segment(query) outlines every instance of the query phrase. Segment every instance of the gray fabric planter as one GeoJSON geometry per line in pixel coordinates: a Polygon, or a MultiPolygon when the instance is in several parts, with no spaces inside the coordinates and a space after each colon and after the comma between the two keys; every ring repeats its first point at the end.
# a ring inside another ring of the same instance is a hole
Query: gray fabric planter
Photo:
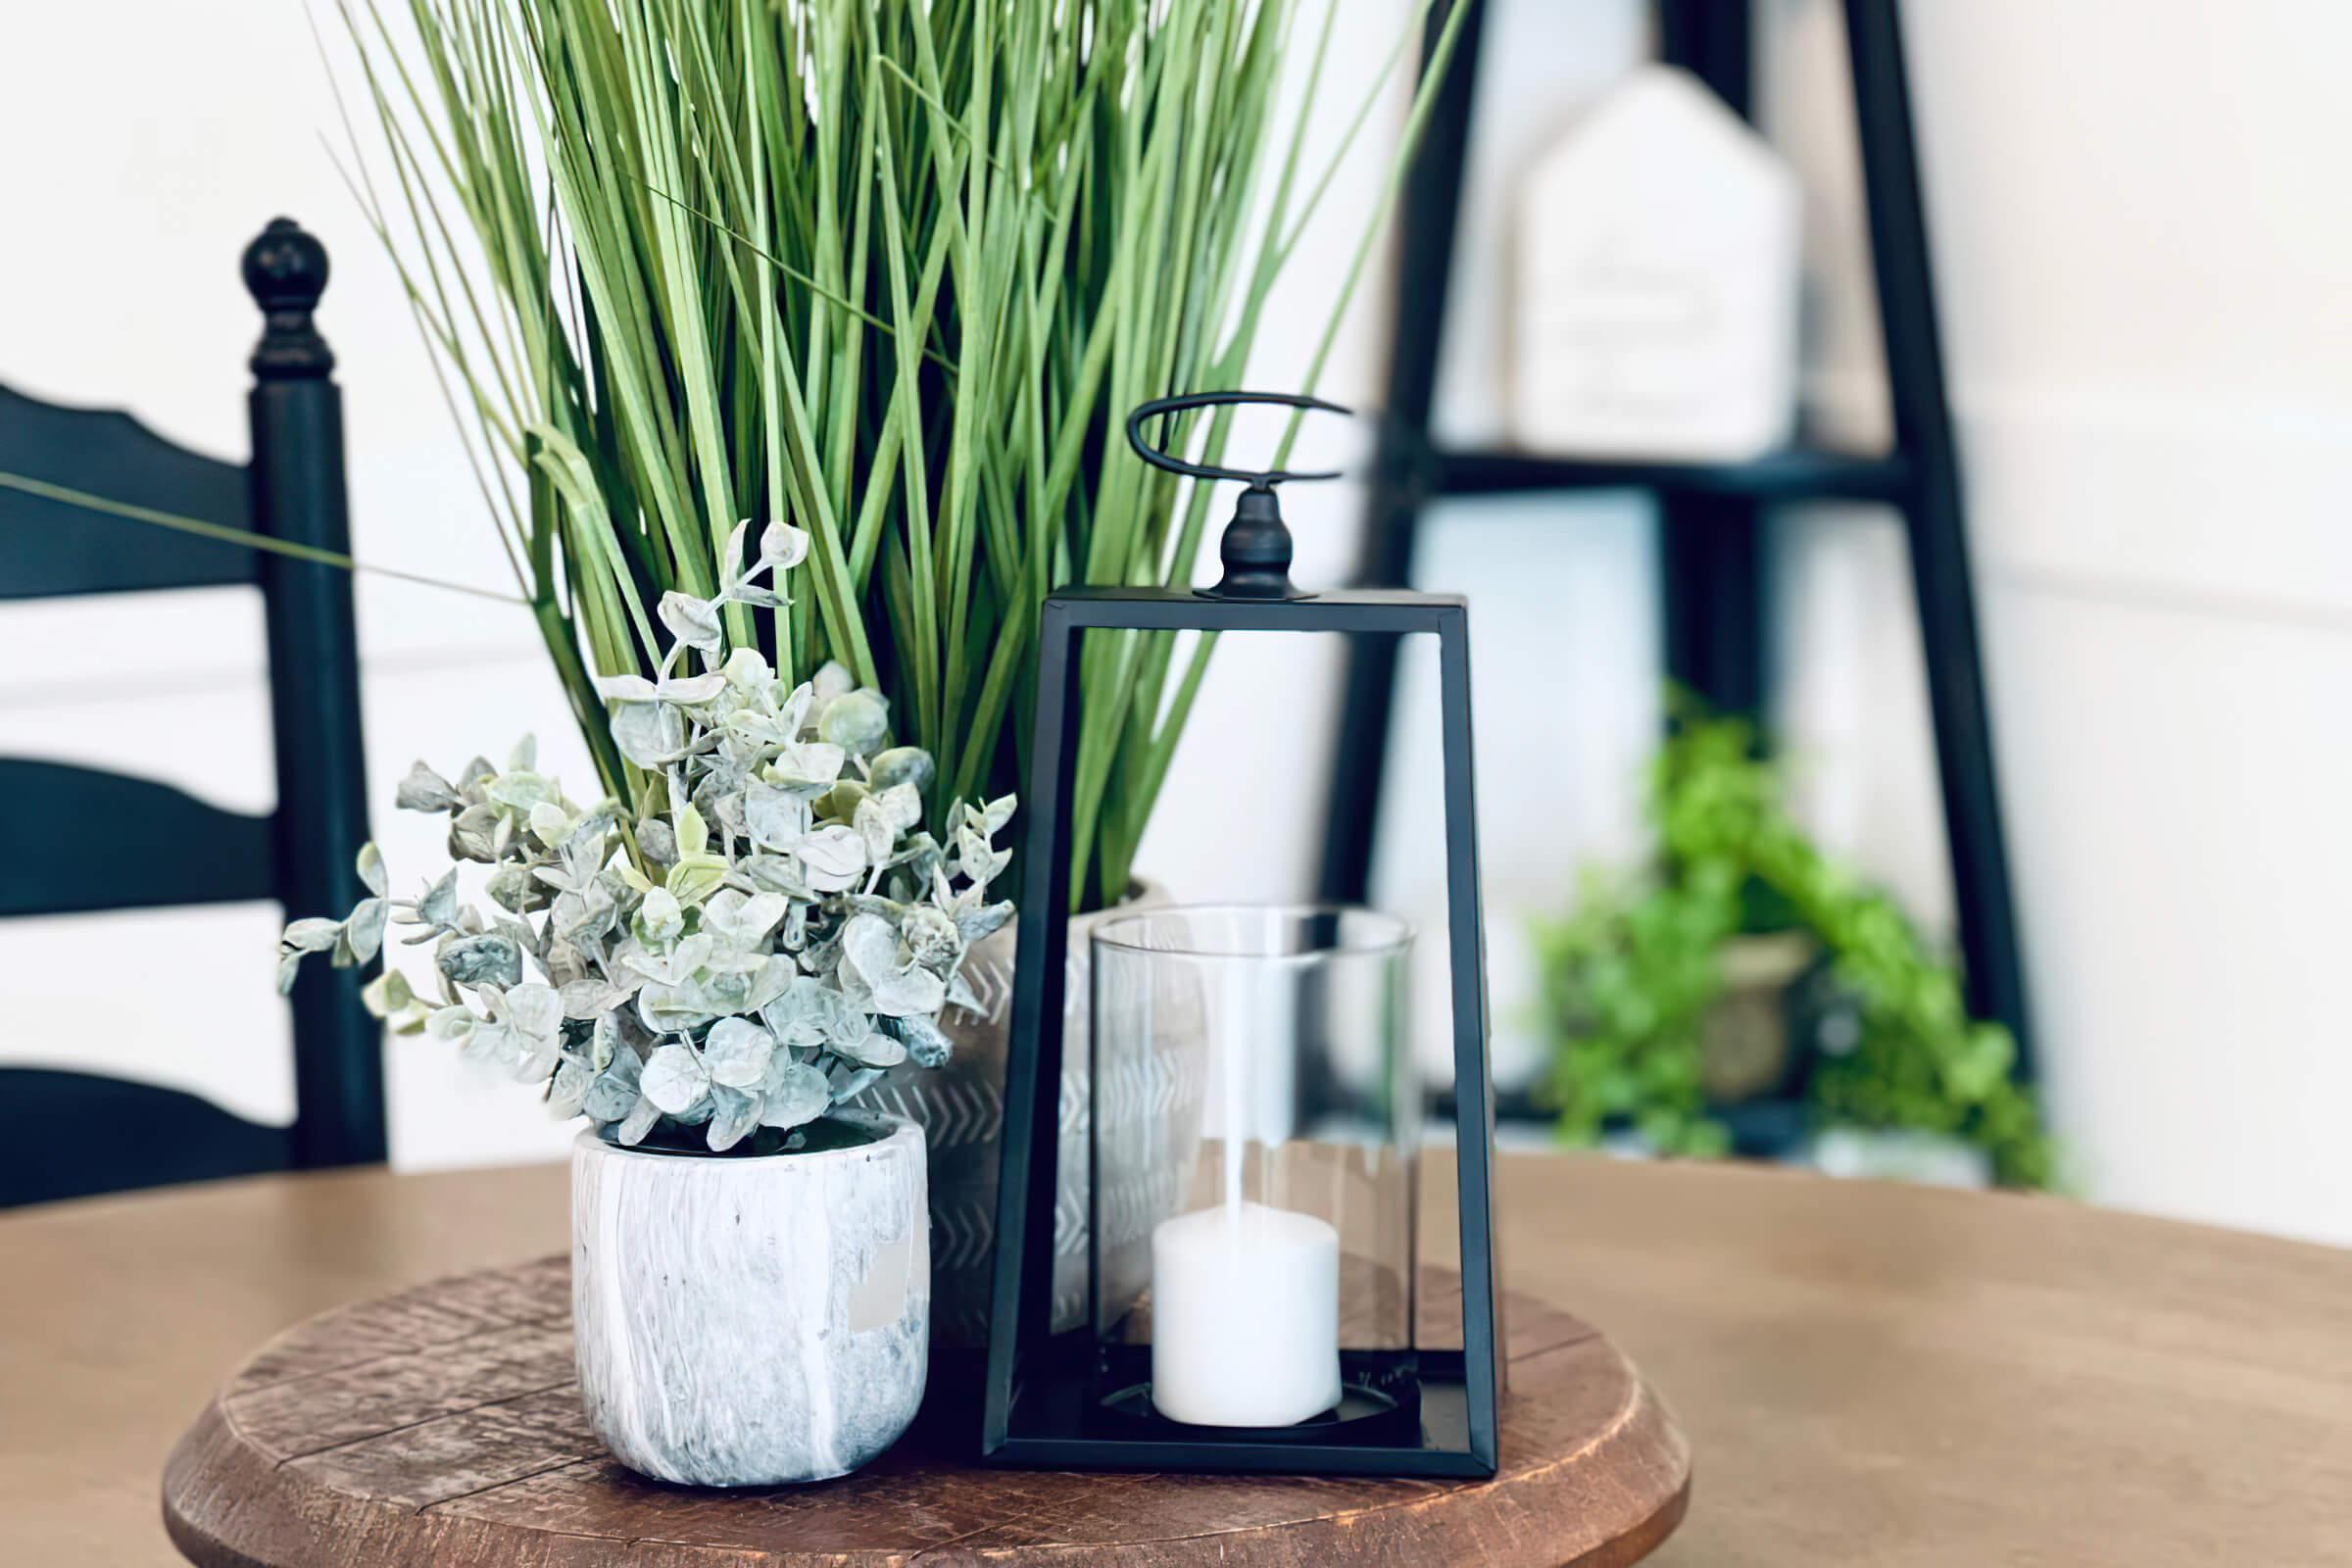
{"type": "Polygon", "coordinates": [[[821,1480],[846,1474],[879,1454],[905,1431],[921,1401],[927,1367],[930,1277],[924,1137],[919,1128],[897,1118],[858,1117],[875,1141],[848,1149],[739,1158],[619,1149],[585,1131],[575,1143],[571,1169],[574,1330],[581,1394],[591,1427],[624,1465],[661,1481],[709,1486],[758,1486],[821,1480]]]}

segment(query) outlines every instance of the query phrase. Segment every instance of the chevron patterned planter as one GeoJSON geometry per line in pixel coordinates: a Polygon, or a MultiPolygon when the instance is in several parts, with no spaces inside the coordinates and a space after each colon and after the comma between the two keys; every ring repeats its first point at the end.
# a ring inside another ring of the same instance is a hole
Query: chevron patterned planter
{"type": "MultiPolygon", "coordinates": [[[[964,972],[984,1005],[980,1012],[952,1007],[940,1020],[956,1044],[951,1062],[935,1071],[902,1066],[862,1098],[872,1108],[911,1119],[923,1127],[928,1144],[932,1236],[932,1342],[936,1348],[978,1348],[986,1342],[1014,956],[1014,928],[1008,925],[974,947],[964,972]]],[[[1139,882],[1135,895],[1115,909],[1073,917],[1069,942],[1064,1078],[1061,1087],[1054,1298],[1055,1329],[1074,1328],[1085,1319],[1089,1248],[1085,1176],[1091,1132],[1088,1064],[1091,930],[1105,918],[1171,902],[1164,887],[1139,882]]],[[[1200,1085],[1183,1062],[1164,1061],[1107,1115],[1136,1120],[1174,1117],[1188,1098],[1197,1105],[1200,1085]]],[[[1124,1195],[1144,1206],[1166,1208],[1173,1180],[1161,1180],[1152,1195],[1124,1195]]]]}

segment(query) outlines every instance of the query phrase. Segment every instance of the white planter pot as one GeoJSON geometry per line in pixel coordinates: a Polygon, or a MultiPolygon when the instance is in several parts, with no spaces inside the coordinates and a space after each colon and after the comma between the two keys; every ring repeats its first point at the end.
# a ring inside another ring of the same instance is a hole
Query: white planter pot
{"type": "Polygon", "coordinates": [[[848,1473],[881,1453],[912,1420],[925,1387],[930,1300],[926,1162],[921,1129],[898,1118],[849,1116],[873,1138],[851,1148],[742,1158],[622,1149],[583,1132],[571,1160],[574,1330],[581,1394],[591,1427],[622,1464],[662,1481],[709,1486],[757,1486],[823,1480],[848,1473]]]}

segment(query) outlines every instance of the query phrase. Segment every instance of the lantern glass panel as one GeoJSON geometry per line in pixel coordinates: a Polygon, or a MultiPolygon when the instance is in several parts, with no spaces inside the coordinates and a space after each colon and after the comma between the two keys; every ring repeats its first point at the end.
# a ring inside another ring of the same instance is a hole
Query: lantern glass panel
{"type": "Polygon", "coordinates": [[[1167,907],[1098,926],[1092,948],[1093,1303],[1101,1401],[1133,1416],[1200,1426],[1273,1428],[1348,1420],[1387,1411],[1381,1373],[1415,1343],[1415,1187],[1419,1100],[1408,1038],[1409,926],[1365,908],[1309,906],[1167,907]],[[1139,1097],[1157,1100],[1170,1113],[1139,1118],[1117,1110],[1139,1097]]]}

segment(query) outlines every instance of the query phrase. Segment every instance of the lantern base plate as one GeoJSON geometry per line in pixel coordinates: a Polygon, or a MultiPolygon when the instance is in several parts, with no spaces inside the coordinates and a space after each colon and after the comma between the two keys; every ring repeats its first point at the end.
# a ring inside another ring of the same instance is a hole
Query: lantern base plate
{"type": "Polygon", "coordinates": [[[1101,1408],[1123,1427],[1128,1438],[1153,1432],[1177,1440],[1228,1438],[1250,1442],[1290,1443],[1332,1440],[1339,1432],[1361,1433],[1376,1430],[1393,1437],[1401,1429],[1410,1430],[1411,1416],[1408,1407],[1392,1395],[1361,1381],[1345,1381],[1337,1404],[1298,1423],[1273,1427],[1207,1426],[1178,1421],[1161,1413],[1153,1404],[1149,1381],[1126,1385],[1100,1398],[1101,1408]]]}

